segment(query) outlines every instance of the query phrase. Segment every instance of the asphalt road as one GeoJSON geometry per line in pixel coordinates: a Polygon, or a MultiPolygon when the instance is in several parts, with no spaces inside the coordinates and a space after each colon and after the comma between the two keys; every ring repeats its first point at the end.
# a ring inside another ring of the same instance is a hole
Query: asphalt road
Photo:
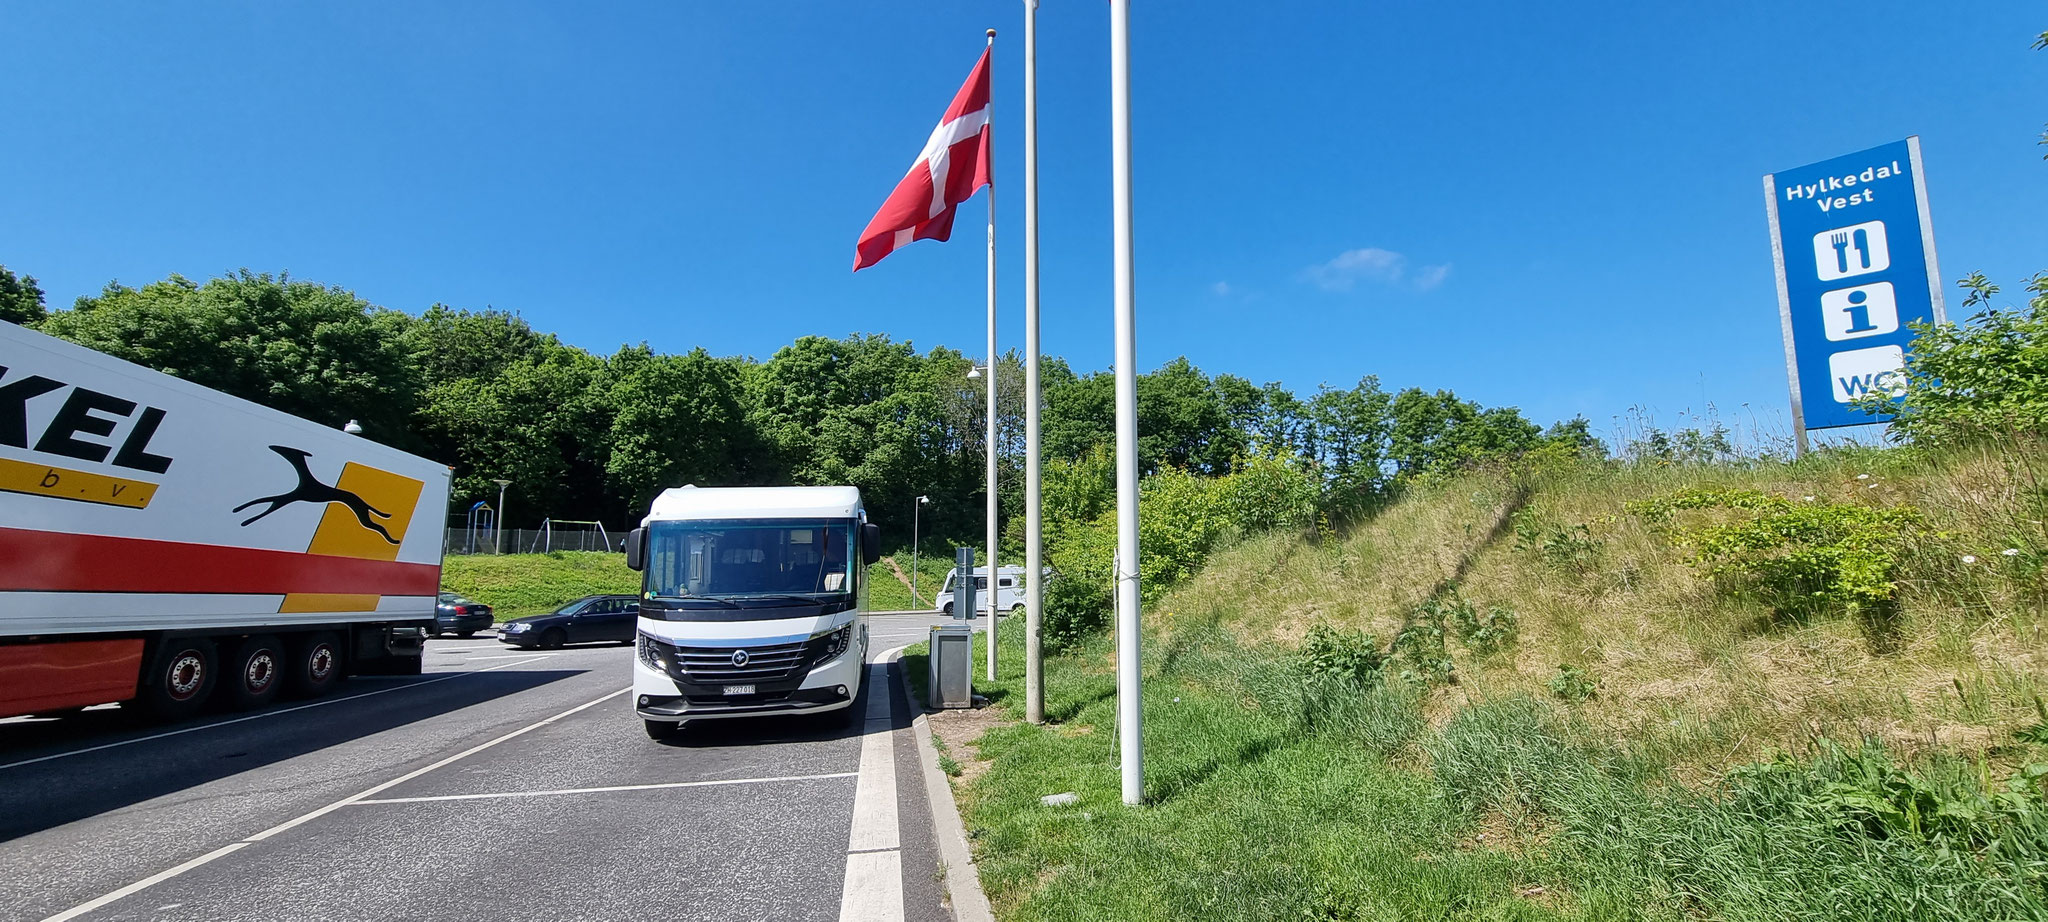
{"type": "MultiPolygon", "coordinates": [[[[727,920],[946,919],[930,816],[896,667],[871,666],[863,720],[848,729],[792,718],[710,724],[669,745],[647,740],[629,705],[631,647],[610,645],[525,653],[483,638],[430,640],[425,676],[352,680],[330,697],[169,725],[133,726],[115,710],[95,710],[63,721],[0,721],[0,919],[379,920],[727,920]]],[[[923,637],[930,615],[871,618],[871,657],[923,637]]]]}

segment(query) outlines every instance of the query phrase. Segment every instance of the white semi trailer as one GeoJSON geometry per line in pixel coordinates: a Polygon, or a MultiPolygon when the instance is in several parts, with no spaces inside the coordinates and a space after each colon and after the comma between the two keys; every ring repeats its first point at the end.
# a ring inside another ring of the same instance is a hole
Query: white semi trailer
{"type": "Polygon", "coordinates": [[[0,717],[62,713],[101,703],[126,702],[167,718],[187,716],[214,699],[233,707],[258,707],[282,693],[318,695],[349,673],[417,673],[438,587],[450,471],[443,465],[0,321],[0,717]]]}

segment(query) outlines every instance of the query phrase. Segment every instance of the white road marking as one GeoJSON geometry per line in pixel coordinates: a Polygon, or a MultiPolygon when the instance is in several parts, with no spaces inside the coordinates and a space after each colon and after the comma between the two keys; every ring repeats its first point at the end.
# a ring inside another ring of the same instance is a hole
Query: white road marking
{"type": "Polygon", "coordinates": [[[352,805],[395,804],[514,798],[638,791],[700,787],[839,779],[857,777],[855,771],[812,775],[659,783],[534,791],[500,792],[355,800],[352,805]]]}
{"type": "Polygon", "coordinates": [[[193,859],[182,864],[47,918],[42,922],[65,922],[216,860],[243,848],[443,767],[632,691],[629,686],[503,735],[310,812],[193,859]]]}
{"type": "Polygon", "coordinates": [[[839,921],[844,922],[866,922],[870,920],[898,922],[904,918],[902,885],[901,852],[891,851],[849,854],[839,921]]]}
{"type": "Polygon", "coordinates": [[[898,647],[878,654],[867,666],[866,684],[868,699],[839,919],[843,922],[903,919],[904,907],[891,708],[892,692],[887,677],[887,659],[904,648],[898,647]]]}
{"type": "Polygon", "coordinates": [[[546,658],[560,655],[559,653],[550,652],[546,653],[525,653],[484,656],[469,656],[466,661],[478,661],[498,659],[505,659],[523,657],[546,658]]]}
{"type": "MultiPolygon", "coordinates": [[[[420,681],[406,683],[359,694],[335,698],[328,698],[303,704],[160,733],[102,744],[4,764],[0,764],[2,770],[149,741],[250,721],[275,717],[307,709],[350,701],[409,688],[415,688],[517,665],[543,658],[537,655],[518,662],[504,663],[471,672],[454,673],[420,681]]],[[[387,678],[383,677],[356,677],[361,678],[387,678]]]]}

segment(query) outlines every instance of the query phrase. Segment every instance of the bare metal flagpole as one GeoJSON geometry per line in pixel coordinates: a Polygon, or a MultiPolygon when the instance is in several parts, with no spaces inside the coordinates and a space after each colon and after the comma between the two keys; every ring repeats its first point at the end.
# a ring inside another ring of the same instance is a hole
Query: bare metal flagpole
{"type": "Polygon", "coordinates": [[[1139,503],[1135,382],[1135,309],[1128,48],[1129,0],[1110,0],[1114,289],[1115,315],[1115,377],[1117,505],[1118,540],[1115,560],[1117,625],[1117,677],[1122,801],[1133,806],[1143,803],[1142,732],[1140,665],[1139,503]]]}
{"type": "Polygon", "coordinates": [[[988,162],[990,175],[987,189],[988,217],[987,291],[988,313],[986,384],[987,388],[987,435],[986,534],[989,577],[986,594],[988,608],[987,677],[991,682],[997,678],[997,629],[999,585],[997,553],[998,531],[997,394],[997,311],[995,193],[993,166],[993,40],[997,32],[990,28],[987,33],[990,61],[989,138],[988,162]]]}
{"type": "Polygon", "coordinates": [[[1038,266],[1035,32],[1036,0],[1024,0],[1024,137],[1026,366],[1025,371],[1026,467],[1025,499],[1026,511],[1026,719],[1033,723],[1043,723],[1042,630],[1042,545],[1040,433],[1040,351],[1038,266]]]}

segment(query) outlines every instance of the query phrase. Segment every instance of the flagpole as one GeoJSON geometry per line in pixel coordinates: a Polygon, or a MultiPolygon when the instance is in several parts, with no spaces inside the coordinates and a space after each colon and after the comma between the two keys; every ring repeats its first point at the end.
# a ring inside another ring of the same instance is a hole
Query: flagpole
{"type": "Polygon", "coordinates": [[[1115,559],[1117,680],[1122,801],[1129,806],[1143,803],[1142,713],[1140,667],[1139,507],[1135,378],[1135,322],[1128,38],[1129,0],[1110,0],[1114,292],[1115,314],[1115,410],[1118,542],[1115,559]]]}
{"type": "Polygon", "coordinates": [[[1024,0],[1024,165],[1026,358],[1025,369],[1026,470],[1025,475],[1026,533],[1026,721],[1043,724],[1042,630],[1042,540],[1040,430],[1040,312],[1038,284],[1038,215],[1036,125],[1035,19],[1038,0],[1024,0]]]}
{"type": "Polygon", "coordinates": [[[986,595],[988,607],[987,677],[992,683],[997,677],[997,637],[999,582],[997,553],[998,531],[997,394],[997,309],[995,195],[993,172],[993,41],[997,31],[989,28],[987,35],[990,63],[989,137],[987,202],[988,206],[987,250],[987,434],[986,533],[989,576],[986,595]]]}

